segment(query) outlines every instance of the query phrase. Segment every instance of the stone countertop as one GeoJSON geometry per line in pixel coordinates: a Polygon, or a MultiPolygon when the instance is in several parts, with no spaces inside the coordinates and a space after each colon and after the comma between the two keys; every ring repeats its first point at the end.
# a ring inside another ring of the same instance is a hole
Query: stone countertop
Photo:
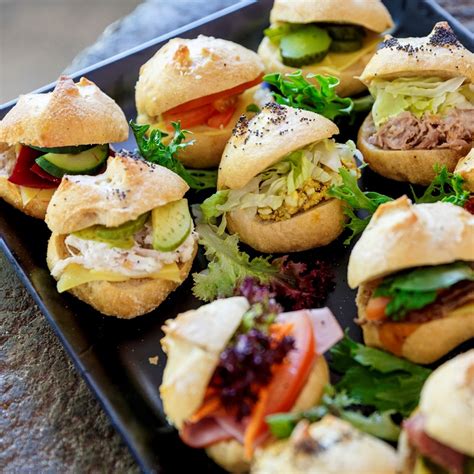
{"type": "MultiPolygon", "coordinates": [[[[128,450],[84,382],[78,374],[46,320],[2,254],[0,254],[0,408],[0,472],[138,472],[138,468],[128,450]]],[[[99,61],[234,3],[234,0],[147,0],[128,16],[108,27],[95,44],[76,57],[67,71],[71,72],[99,61]]],[[[474,7],[471,0],[438,0],[441,4],[470,28],[474,30],[474,7]]]]}

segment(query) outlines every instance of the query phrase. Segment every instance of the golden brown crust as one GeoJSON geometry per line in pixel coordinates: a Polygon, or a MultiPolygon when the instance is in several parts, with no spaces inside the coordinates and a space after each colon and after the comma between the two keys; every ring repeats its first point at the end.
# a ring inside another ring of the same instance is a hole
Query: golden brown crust
{"type": "Polygon", "coordinates": [[[156,207],[181,199],[189,188],[185,181],[177,175],[166,168],[143,161],[117,155],[108,159],[106,172],[96,176],[65,176],[50,202],[46,216],[46,223],[53,232],[60,234],[66,234],[98,224],[110,227],[115,227],[127,221],[135,219],[140,215],[156,207]]]}
{"type": "MultiPolygon", "coordinates": [[[[291,73],[301,69],[305,77],[308,73],[316,74],[328,74],[327,69],[317,64],[309,65],[298,68],[293,68],[284,64],[281,60],[279,50],[277,46],[271,43],[268,37],[264,37],[258,49],[258,53],[264,62],[266,72],[271,73],[278,72],[282,74],[291,73]]],[[[366,87],[358,78],[376,50],[377,46],[375,44],[373,49],[363,56],[356,62],[343,70],[338,72],[337,76],[341,82],[336,89],[337,93],[343,97],[352,96],[366,90],[366,87]]],[[[315,79],[308,78],[309,82],[317,83],[315,79]]]]}
{"type": "Polygon", "coordinates": [[[474,261],[474,216],[462,208],[453,204],[440,202],[414,205],[405,195],[396,200],[381,205],[374,214],[369,224],[354,247],[350,256],[348,267],[348,283],[351,288],[401,270],[413,267],[449,263],[459,260],[474,261]]]}
{"type": "Polygon", "coordinates": [[[31,200],[25,205],[21,196],[21,192],[19,186],[8,181],[7,177],[3,176],[0,176],[0,197],[15,208],[32,217],[39,219],[44,220],[46,213],[47,207],[49,203],[49,199],[38,198],[36,197],[31,200]]]}
{"type": "Polygon", "coordinates": [[[322,116],[305,110],[297,109],[273,103],[269,103],[263,107],[259,113],[249,120],[244,118],[238,122],[224,150],[218,174],[218,189],[230,188],[237,189],[244,187],[253,177],[279,161],[287,154],[307,145],[330,137],[340,132],[335,124],[322,116]]]}
{"type": "Polygon", "coordinates": [[[455,168],[454,172],[461,175],[464,180],[464,187],[474,194],[474,147],[468,154],[468,155],[461,159],[457,164],[455,168]]]}
{"type": "MultiPolygon", "coordinates": [[[[470,306],[458,308],[445,317],[424,323],[412,333],[408,337],[404,342],[401,349],[401,356],[413,362],[423,364],[429,364],[434,362],[462,343],[474,337],[474,312],[472,302],[470,306]]],[[[378,324],[366,320],[366,307],[374,288],[374,284],[362,284],[359,288],[356,301],[359,319],[362,323],[364,343],[369,346],[388,350],[379,337],[378,324]]]]}
{"type": "Polygon", "coordinates": [[[300,0],[276,0],[270,14],[270,22],[277,22],[302,23],[326,22],[346,23],[360,25],[370,30],[380,33],[385,31],[393,26],[393,21],[389,12],[380,0],[346,0],[342,2],[338,0],[320,0],[316,1],[300,0]]]}
{"type": "Polygon", "coordinates": [[[395,39],[388,35],[382,46],[372,58],[361,75],[360,80],[368,86],[375,78],[390,79],[412,76],[433,76],[445,79],[455,77],[464,77],[471,83],[474,79],[474,54],[459,43],[454,43],[455,35],[447,22],[440,22],[435,24],[434,28],[428,36],[419,38],[407,38],[395,39]]]}
{"type": "MultiPolygon", "coordinates": [[[[83,284],[69,290],[74,296],[88,304],[104,315],[126,319],[130,319],[148,313],[158,307],[167,297],[173,291],[186,279],[191,269],[194,258],[197,252],[197,243],[195,243],[193,257],[187,261],[179,264],[181,283],[158,279],[132,279],[122,282],[96,281],[83,284]]],[[[50,271],[58,261],[66,258],[69,254],[64,243],[66,236],[53,233],[48,243],[47,256],[47,263],[50,271]]]]}
{"type": "Polygon", "coordinates": [[[253,210],[249,209],[232,211],[227,215],[228,229],[233,233],[238,234],[241,241],[262,252],[269,253],[292,252],[305,250],[329,244],[339,236],[344,228],[343,202],[337,199],[330,199],[321,203],[307,211],[297,214],[289,219],[280,221],[265,221],[256,216],[253,210]]]}
{"type": "Polygon", "coordinates": [[[139,79],[136,86],[136,103],[138,114],[145,114],[152,118],[179,105],[201,97],[227,90],[239,85],[253,80],[262,74],[264,69],[263,64],[257,54],[233,42],[201,35],[193,39],[174,38],[164,46],[145,64],[141,67],[139,79]]]}
{"type": "Polygon", "coordinates": [[[471,146],[461,150],[447,149],[436,149],[424,150],[420,149],[404,150],[385,150],[369,143],[368,138],[374,132],[372,114],[370,113],[365,120],[359,130],[358,137],[357,146],[363,155],[370,168],[381,175],[394,180],[408,182],[415,184],[426,185],[430,184],[436,175],[435,166],[445,166],[450,172],[454,171],[456,165],[461,157],[465,156],[471,146]]]}
{"type": "Polygon", "coordinates": [[[22,95],[15,106],[11,109],[0,123],[0,142],[5,142],[11,145],[19,143],[43,147],[51,147],[72,146],[84,144],[102,144],[125,141],[128,136],[128,125],[124,114],[115,101],[104,93],[92,82],[83,77],[76,85],[68,76],[60,76],[53,92],[42,94],[32,94],[22,95]]]}

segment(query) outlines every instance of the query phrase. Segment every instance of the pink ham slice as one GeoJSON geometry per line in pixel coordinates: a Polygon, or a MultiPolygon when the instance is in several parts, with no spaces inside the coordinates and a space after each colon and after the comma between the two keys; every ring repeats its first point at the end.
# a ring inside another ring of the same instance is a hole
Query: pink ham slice
{"type": "Polygon", "coordinates": [[[420,454],[428,458],[440,466],[446,469],[453,474],[463,474],[463,468],[465,460],[465,456],[457,451],[435,440],[426,434],[424,430],[424,417],[420,412],[405,421],[403,425],[407,433],[411,445],[415,447],[420,454]]]}
{"type": "MultiPolygon", "coordinates": [[[[246,418],[238,422],[233,416],[209,416],[195,423],[186,422],[180,432],[181,439],[189,446],[196,448],[203,448],[224,440],[235,439],[241,443],[243,443],[247,422],[246,418]]],[[[316,343],[316,351],[317,355],[321,355],[336,343],[343,337],[343,332],[332,312],[327,308],[303,310],[279,314],[278,320],[282,321],[289,322],[294,318],[299,318],[305,315],[311,320],[316,343]]],[[[256,440],[256,446],[264,441],[269,434],[265,433],[256,440]]]]}

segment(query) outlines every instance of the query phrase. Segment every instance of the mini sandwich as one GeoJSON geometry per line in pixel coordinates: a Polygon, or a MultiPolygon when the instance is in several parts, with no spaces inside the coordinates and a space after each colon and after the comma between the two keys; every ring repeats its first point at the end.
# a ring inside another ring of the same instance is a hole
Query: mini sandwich
{"type": "Polygon", "coordinates": [[[136,86],[137,123],[148,124],[165,132],[173,131],[171,122],[180,122],[183,129],[187,129],[193,133],[194,146],[181,150],[178,157],[187,167],[202,168],[217,167],[225,145],[238,118],[255,99],[256,86],[262,81],[264,67],[257,54],[233,42],[200,35],[194,39],[174,38],[165,45],[145,64],[141,67],[139,79],[136,86]]]}
{"type": "Polygon", "coordinates": [[[190,271],[197,247],[187,201],[183,197],[188,188],[187,184],[176,174],[165,168],[142,161],[117,155],[108,159],[106,172],[95,176],[64,176],[49,205],[46,216],[46,222],[52,232],[47,251],[47,262],[52,275],[57,281],[58,292],[69,291],[75,296],[104,314],[124,318],[130,318],[147,313],[159,306],[166,297],[184,281],[190,271]]]}
{"type": "Polygon", "coordinates": [[[258,52],[265,64],[266,72],[289,73],[301,68],[306,73],[322,74],[338,77],[341,81],[337,91],[339,95],[347,96],[362,92],[366,87],[354,76],[359,76],[376,50],[381,40],[380,34],[394,26],[390,14],[380,0],[312,0],[275,0],[270,16],[271,25],[265,32],[265,37],[259,47],[258,52]]]}
{"type": "Polygon", "coordinates": [[[474,148],[472,148],[468,155],[461,159],[457,164],[454,172],[462,177],[464,181],[464,188],[471,192],[469,193],[474,193],[474,148]]]}
{"type": "Polygon", "coordinates": [[[359,431],[349,423],[331,415],[326,415],[321,421],[310,424],[306,421],[301,421],[297,426],[288,440],[281,440],[270,444],[266,447],[257,451],[251,470],[251,474],[273,474],[277,473],[294,474],[395,474],[397,470],[397,459],[395,450],[388,444],[374,437],[359,431]]]}
{"type": "Polygon", "coordinates": [[[279,309],[261,303],[251,305],[245,297],[222,299],[179,315],[176,319],[167,321],[164,327],[165,337],[161,343],[168,357],[160,390],[164,410],[171,423],[177,427],[183,443],[196,448],[206,448],[208,455],[228,471],[241,472],[248,470],[253,451],[269,439],[269,431],[264,417],[277,412],[306,409],[318,402],[328,381],[328,367],[322,354],[342,337],[342,330],[328,308],[277,314],[279,309]]]}
{"type": "Polygon", "coordinates": [[[474,472],[474,350],[470,350],[446,362],[433,372],[427,380],[422,390],[419,407],[405,423],[399,442],[399,454],[400,474],[466,474],[474,472]]]}
{"type": "Polygon", "coordinates": [[[95,84],[83,77],[76,85],[70,78],[61,75],[52,93],[21,95],[17,103],[0,122],[0,197],[13,206],[31,216],[43,219],[50,199],[64,174],[97,174],[103,169],[110,153],[109,143],[125,141],[128,136],[128,124],[122,111],[116,103],[99,89],[95,84]]]}
{"type": "Polygon", "coordinates": [[[436,175],[435,165],[447,167],[448,171],[452,172],[460,158],[465,156],[472,147],[474,138],[474,54],[464,48],[446,22],[436,23],[433,30],[427,37],[398,39],[388,36],[363,72],[360,78],[368,87],[375,100],[372,111],[363,123],[358,136],[358,146],[370,167],[379,174],[395,180],[428,185],[436,175]]]}
{"type": "Polygon", "coordinates": [[[213,209],[207,209],[214,215],[224,214],[230,231],[238,234],[241,240],[261,252],[283,252],[304,250],[330,243],[342,232],[344,224],[343,202],[328,195],[331,185],[342,183],[338,169],[346,168],[357,174],[354,157],[357,152],[353,142],[338,143],[330,137],[340,132],[334,123],[315,113],[268,102],[256,116],[249,120],[244,117],[240,119],[224,151],[218,174],[218,193],[205,202],[213,209]]]}
{"type": "Polygon", "coordinates": [[[417,363],[432,363],[463,342],[474,337],[474,216],[459,206],[442,202],[414,205],[404,196],[394,201],[384,204],[379,207],[351,253],[348,268],[348,283],[351,288],[359,287],[357,297],[358,323],[362,326],[365,344],[381,348],[417,363]]]}

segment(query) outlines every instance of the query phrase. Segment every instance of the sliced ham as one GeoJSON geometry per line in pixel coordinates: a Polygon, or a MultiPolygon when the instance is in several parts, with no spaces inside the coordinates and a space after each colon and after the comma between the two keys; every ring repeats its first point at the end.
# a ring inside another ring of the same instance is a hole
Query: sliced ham
{"type": "Polygon", "coordinates": [[[203,448],[224,440],[232,439],[233,436],[217,422],[215,418],[211,417],[207,417],[196,423],[192,423],[186,422],[180,432],[180,436],[183,442],[189,446],[195,448],[203,448]]]}
{"type": "Polygon", "coordinates": [[[463,469],[465,461],[465,456],[457,451],[435,440],[426,434],[424,427],[425,422],[424,417],[421,413],[417,413],[408,420],[404,422],[403,426],[407,433],[410,444],[421,454],[440,466],[446,469],[453,474],[463,474],[463,469]]]}

